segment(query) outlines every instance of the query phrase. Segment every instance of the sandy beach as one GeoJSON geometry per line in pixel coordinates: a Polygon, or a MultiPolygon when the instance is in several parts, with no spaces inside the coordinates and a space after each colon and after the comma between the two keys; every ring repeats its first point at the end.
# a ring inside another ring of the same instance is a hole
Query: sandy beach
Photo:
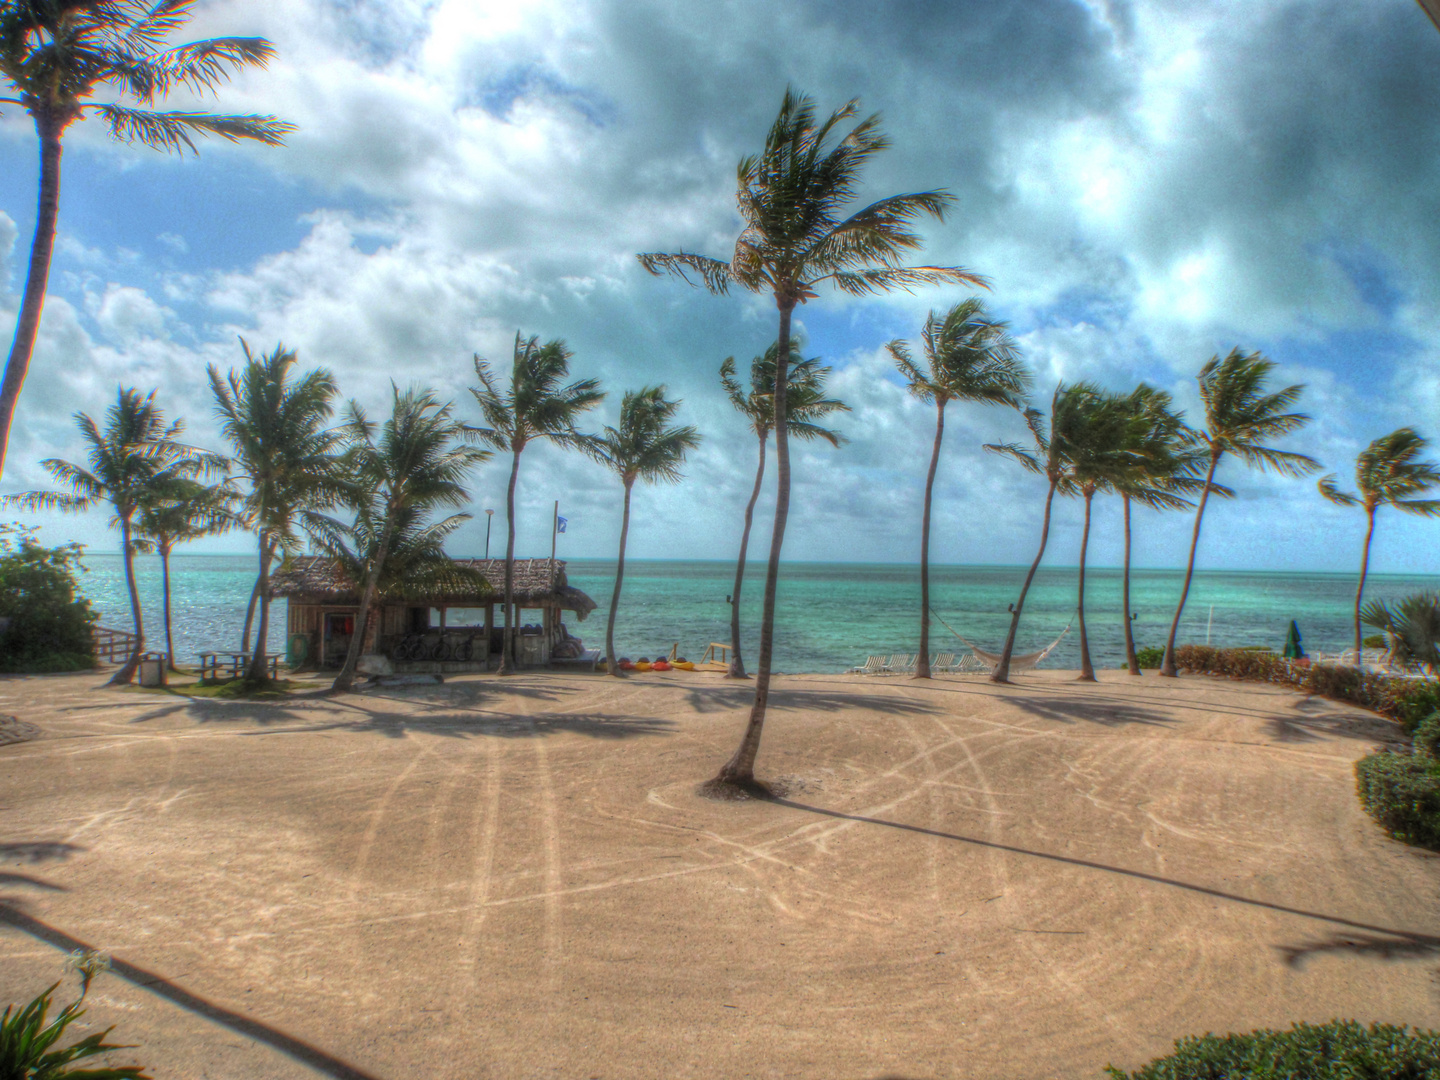
{"type": "Polygon", "coordinates": [[[63,954],[78,943],[111,951],[118,971],[96,983],[87,1020],[142,1048],[120,1054],[164,1077],[1099,1077],[1107,1062],[1133,1069],[1187,1034],[1351,1017],[1440,1028],[1440,856],[1387,840],[1354,798],[1353,761],[1398,734],[1388,720],[1265,685],[1104,673],[1096,686],[1050,671],[999,688],[976,676],[914,680],[804,675],[777,679],[759,770],[785,791],[777,803],[716,804],[694,794],[738,740],[751,690],[711,675],[473,677],[431,687],[255,704],[102,688],[99,674],[0,680],[0,804],[0,998],[23,1001],[58,977],[63,954]]]}

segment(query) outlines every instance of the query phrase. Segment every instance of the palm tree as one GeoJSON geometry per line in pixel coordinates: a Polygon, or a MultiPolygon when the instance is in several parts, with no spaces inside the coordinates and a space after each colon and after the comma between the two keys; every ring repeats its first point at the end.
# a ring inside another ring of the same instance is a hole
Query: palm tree
{"type": "Polygon", "coordinates": [[[227,482],[216,486],[209,486],[189,476],[167,476],[147,492],[140,509],[139,533],[150,542],[161,559],[163,606],[168,670],[176,670],[171,611],[170,556],[177,545],[224,532],[243,524],[231,507],[237,495],[227,482]]]}
{"type": "Polygon", "coordinates": [[[858,114],[858,101],[850,101],[817,125],[814,100],[787,89],[762,151],[739,162],[737,204],[744,226],[729,262],[690,253],[644,253],[637,258],[651,274],[671,273],[692,284],[691,273],[713,293],[727,294],[731,284],[773,296],[779,316],[774,404],[776,445],[777,498],[763,605],[755,701],[742,743],[714,780],[718,788],[743,789],[754,785],[754,765],[763,728],[770,685],[776,588],[789,504],[790,476],[787,422],[788,367],[793,309],[817,295],[816,288],[827,282],[851,296],[870,296],[892,289],[944,283],[985,285],[978,275],[956,267],[904,266],[901,260],[922,245],[911,224],[923,214],[940,219],[953,198],[940,190],[903,194],[882,199],[842,217],[855,198],[863,165],[890,144],[880,131],[878,114],[863,120],[828,148],[835,127],[858,114]]]}
{"type": "MultiPolygon", "coordinates": [[[[758,465],[752,493],[747,504],[731,602],[731,657],[727,678],[747,678],[740,649],[740,602],[754,510],[761,490],[766,464],[766,446],[774,424],[774,377],[776,365],[776,346],[772,344],[765,353],[752,361],[748,391],[735,379],[735,358],[729,357],[721,364],[720,377],[732,405],[748,419],[759,443],[758,465]]],[[[821,439],[837,447],[846,441],[844,437],[814,422],[836,411],[849,411],[849,406],[839,400],[824,398],[824,385],[830,369],[819,364],[819,358],[803,359],[798,346],[792,343],[787,376],[787,428],[790,435],[806,441],[821,439]]]]}
{"type": "Polygon", "coordinates": [[[681,403],[665,398],[666,388],[662,385],[625,393],[621,408],[618,428],[607,425],[598,440],[595,452],[597,458],[618,474],[624,487],[623,510],[616,578],[612,593],[606,632],[607,673],[612,676],[620,677],[614,643],[614,628],[624,576],[632,487],[638,479],[652,484],[660,481],[677,482],[682,478],[680,468],[689,452],[699,444],[699,435],[693,426],[668,427],[681,403]]]}
{"type": "MultiPolygon", "coordinates": [[[[1122,609],[1127,670],[1133,675],[1142,675],[1135,647],[1130,599],[1130,580],[1132,537],[1131,520],[1132,501],[1156,510],[1191,508],[1195,505],[1183,495],[1199,492],[1204,483],[1195,474],[1200,457],[1195,448],[1192,436],[1180,415],[1171,411],[1171,395],[1142,383],[1130,395],[1128,401],[1139,422],[1131,428],[1130,467],[1112,477],[1112,488],[1123,498],[1124,548],[1122,579],[1122,609]]],[[[1217,495],[1230,496],[1229,489],[1211,485],[1217,495]]]]}
{"type": "MultiPolygon", "coordinates": [[[[369,618],[390,549],[403,515],[423,517],[440,506],[462,507],[470,498],[461,483],[469,471],[491,458],[491,451],[472,444],[479,433],[452,418],[450,404],[441,405],[431,392],[411,389],[402,394],[392,384],[392,415],[381,427],[377,441],[375,428],[359,405],[352,401],[342,437],[350,444],[345,460],[362,492],[360,504],[380,527],[373,551],[366,553],[361,600],[345,662],[333,685],[332,693],[347,692],[352,686],[369,618]]],[[[471,515],[455,515],[456,525],[471,515]]]]}
{"type": "Polygon", "coordinates": [[[521,453],[532,442],[544,439],[563,447],[593,452],[594,438],[576,431],[575,423],[581,414],[599,404],[605,395],[594,378],[565,383],[573,353],[558,338],[540,346],[537,335],[525,340],[517,331],[513,352],[513,369],[509,388],[502,392],[486,360],[474,357],[476,375],[482,386],[470,388],[489,427],[479,432],[481,438],[495,448],[512,454],[512,465],[507,492],[507,544],[504,583],[504,642],[499,675],[514,674],[512,637],[513,577],[515,537],[515,494],[521,453]]]}
{"type": "Polygon", "coordinates": [[[1197,446],[1204,451],[1207,462],[1204,486],[1200,493],[1182,592],[1166,642],[1160,675],[1174,677],[1178,674],[1174,653],[1178,628],[1193,577],[1195,557],[1204,514],[1217,466],[1225,453],[1232,453],[1249,466],[1295,478],[1317,470],[1319,464],[1306,455],[1270,448],[1260,442],[1292,433],[1305,425],[1311,419],[1307,415],[1289,412],[1304,388],[1296,384],[1272,393],[1264,393],[1264,384],[1275,365],[1258,352],[1247,354],[1233,348],[1223,361],[1215,355],[1202,368],[1197,377],[1206,416],[1206,429],[1196,432],[1197,446]]]}
{"type": "Polygon", "coordinates": [[[144,649],[144,629],[140,602],[134,575],[133,557],[145,540],[136,535],[136,518],[154,491],[184,477],[193,476],[219,466],[222,459],[177,442],[183,430],[183,421],[167,425],[152,393],[143,397],[133,388],[120,388],[116,402],[108,411],[103,432],[90,416],[79,412],[74,416],[87,448],[88,468],[56,458],[41,463],[57,482],[69,488],[69,493],[42,491],[6,496],[3,502],[33,511],[83,512],[104,501],[114,510],[111,525],[120,528],[124,569],[135,632],[133,653],[109,681],[113,686],[131,682],[144,649]]]}
{"type": "Polygon", "coordinates": [[[1417,460],[1427,447],[1427,441],[1412,428],[1404,427],[1373,441],[1357,458],[1356,478],[1359,495],[1342,492],[1336,487],[1336,476],[1332,473],[1319,481],[1319,490],[1324,497],[1339,506],[1362,506],[1367,516],[1367,528],[1362,549],[1362,559],[1355,600],[1355,663],[1359,665],[1362,651],[1361,610],[1377,510],[1385,504],[1406,513],[1424,516],[1440,516],[1440,501],[1415,498],[1440,484],[1440,468],[1433,463],[1417,460]]]}
{"type": "Polygon", "coordinates": [[[1045,476],[1048,484],[1044,507],[1039,548],[1025,578],[1017,601],[1009,607],[1012,617],[1000,660],[991,676],[992,682],[1008,683],[1010,661],[1025,600],[1046,549],[1054,496],[1058,490],[1064,494],[1075,494],[1078,490],[1069,457],[1069,436],[1085,426],[1088,413],[1100,407],[1105,395],[1095,387],[1086,383],[1069,384],[1059,383],[1052,398],[1051,421],[1047,432],[1043,413],[1031,407],[1023,412],[1035,447],[1034,451],[1015,443],[985,445],[984,450],[1013,458],[1029,471],[1045,476]]]}
{"type": "Polygon", "coordinates": [[[301,540],[296,528],[303,514],[328,508],[354,491],[335,458],[338,435],[324,426],[332,414],[337,385],[329,372],[319,368],[292,382],[291,377],[298,356],[279,344],[272,353],[256,358],[242,338],[245,364],[223,378],[212,364],[208,370],[221,429],[232,449],[233,478],[249,488],[241,494],[238,512],[246,527],[257,532],[259,566],[254,595],[260,618],[248,678],[256,683],[268,679],[265,663],[270,595],[270,570],[278,552],[288,556],[299,550],[301,540]]]}
{"type": "Polygon", "coordinates": [[[1017,346],[1008,333],[1008,324],[988,317],[981,299],[972,297],[955,304],[942,316],[931,310],[922,330],[922,346],[928,370],[920,370],[904,341],[894,340],[886,346],[914,396],[936,406],[936,428],[924,496],[921,547],[921,610],[919,651],[914,678],[930,678],[929,647],[930,616],[929,555],[932,496],[944,431],[945,409],[951,400],[975,401],[1021,409],[1033,378],[1020,360],[1017,346]]]}
{"type": "Polygon", "coordinates": [[[1389,637],[1391,661],[1408,670],[1426,667],[1434,678],[1440,675],[1440,593],[1425,591],[1402,599],[1390,605],[1380,600],[1372,600],[1363,606],[1362,622],[1381,630],[1389,637]]]}
{"type": "Polygon", "coordinates": [[[43,307],[58,219],[63,134],[70,124],[93,112],[104,120],[112,137],[172,152],[195,151],[192,134],[217,134],[233,142],[246,138],[277,146],[293,127],[270,116],[151,111],[156,98],[178,88],[198,93],[212,92],[237,68],[266,65],[273,53],[271,43],[259,38],[220,38],[166,47],[166,37],[190,17],[191,0],[0,0],[0,75],[18,97],[0,97],[0,104],[20,105],[33,118],[40,145],[39,203],[25,290],[0,391],[0,471],[3,467],[15,407],[30,364],[43,307]],[[134,100],[135,106],[89,100],[102,86],[134,100]]]}

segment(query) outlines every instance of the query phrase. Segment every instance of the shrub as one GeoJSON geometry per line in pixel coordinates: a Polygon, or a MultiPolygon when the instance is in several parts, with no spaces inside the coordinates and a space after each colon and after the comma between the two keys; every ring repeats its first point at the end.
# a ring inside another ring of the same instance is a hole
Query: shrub
{"type": "MultiPolygon", "coordinates": [[[[1143,669],[1158,669],[1162,664],[1164,656],[1164,647],[1145,647],[1136,649],[1136,658],[1139,666],[1143,669]]],[[[1126,668],[1129,664],[1122,664],[1121,669],[1126,668]]]]}
{"type": "Polygon", "coordinates": [[[1416,752],[1428,754],[1434,758],[1440,759],[1440,712],[1432,713],[1416,727],[1413,738],[1416,752]]]}
{"type": "Polygon", "coordinates": [[[1247,1034],[1211,1035],[1177,1040],[1174,1052],[1129,1074],[1112,1066],[1106,1068],[1112,1080],[1307,1080],[1428,1080],[1440,1075],[1440,1033],[1376,1023],[1367,1028],[1354,1021],[1333,1020],[1320,1026],[1297,1022],[1289,1031],[1259,1030],[1247,1034]]]}
{"type": "Polygon", "coordinates": [[[1362,639],[1362,647],[1379,649],[1382,648],[1388,648],[1387,640],[1383,634],[1368,635],[1362,639]]]}
{"type": "Polygon", "coordinates": [[[65,1048],[54,1048],[70,1024],[85,1014],[82,1004],[94,976],[109,966],[109,959],[92,951],[73,953],[66,965],[80,973],[82,984],[80,995],[47,1022],[52,996],[61,983],[56,982],[21,1009],[9,1005],[0,1019],[0,1076],[41,1080],[63,1080],[67,1077],[88,1080],[151,1080],[140,1066],[98,1067],[89,1064],[79,1069],[71,1069],[72,1063],[117,1049],[127,1049],[132,1047],[103,1042],[113,1028],[87,1036],[65,1048]]]}
{"type": "Polygon", "coordinates": [[[1365,757],[1356,763],[1357,790],[1362,804],[1370,815],[1395,838],[1415,845],[1440,849],[1440,761],[1427,754],[1406,754],[1386,751],[1365,757]]]}
{"type": "Polygon", "coordinates": [[[84,548],[72,543],[49,549],[36,541],[34,530],[12,525],[0,525],[0,618],[9,619],[8,627],[0,636],[0,672],[47,672],[80,670],[96,666],[92,630],[95,617],[87,600],[77,596],[76,575],[84,570],[79,561],[84,548]]]}

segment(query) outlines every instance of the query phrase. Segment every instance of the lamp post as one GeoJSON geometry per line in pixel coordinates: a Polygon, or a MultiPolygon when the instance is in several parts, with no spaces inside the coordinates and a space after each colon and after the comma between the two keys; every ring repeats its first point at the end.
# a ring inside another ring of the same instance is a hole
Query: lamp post
{"type": "Polygon", "coordinates": [[[494,511],[493,509],[486,509],[485,512],[487,516],[487,529],[485,557],[488,561],[489,556],[490,534],[494,511]]]}

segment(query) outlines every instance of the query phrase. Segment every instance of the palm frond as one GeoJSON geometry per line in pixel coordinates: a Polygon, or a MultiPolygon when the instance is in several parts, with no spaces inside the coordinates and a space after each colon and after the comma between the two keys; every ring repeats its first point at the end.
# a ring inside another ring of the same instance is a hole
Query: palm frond
{"type": "Polygon", "coordinates": [[[655,276],[673,275],[693,286],[702,285],[710,292],[723,295],[727,293],[732,280],[731,266],[715,259],[697,254],[681,252],[672,254],[658,253],[643,253],[636,256],[644,270],[655,276]],[[691,275],[699,279],[693,281],[691,275]]]}
{"type": "Polygon", "coordinates": [[[1320,494],[1329,501],[1337,505],[1346,507],[1360,505],[1361,499],[1354,494],[1341,491],[1336,484],[1337,474],[1329,474],[1318,481],[1317,486],[1320,494]]]}
{"type": "Polygon", "coordinates": [[[1016,443],[1001,443],[999,444],[983,444],[983,449],[987,452],[1011,458],[1019,463],[1028,471],[1039,474],[1044,474],[1046,470],[1039,459],[1025,447],[1016,443]]]}
{"type": "Polygon", "coordinates": [[[248,139],[272,145],[283,145],[285,135],[296,128],[269,116],[252,115],[232,116],[193,112],[155,112],[106,103],[89,106],[98,110],[115,138],[130,142],[139,141],[153,148],[171,152],[198,151],[190,134],[195,133],[218,135],[232,142],[248,139]]]}

